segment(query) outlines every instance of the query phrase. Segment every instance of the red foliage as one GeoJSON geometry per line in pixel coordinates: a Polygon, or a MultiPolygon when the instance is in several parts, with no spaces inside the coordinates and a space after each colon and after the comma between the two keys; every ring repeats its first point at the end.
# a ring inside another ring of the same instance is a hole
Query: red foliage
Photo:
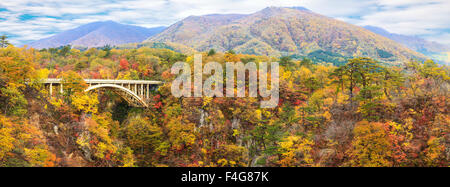
{"type": "Polygon", "coordinates": [[[278,106],[281,106],[282,105],[284,100],[280,98],[279,101],[278,106]]]}
{"type": "Polygon", "coordinates": [[[126,59],[121,59],[120,62],[119,66],[120,64],[120,69],[123,70],[128,70],[129,68],[129,63],[126,59]]]}
{"type": "Polygon", "coordinates": [[[162,102],[157,102],[159,103],[154,104],[154,108],[158,109],[162,107],[162,102]]]}
{"type": "Polygon", "coordinates": [[[90,72],[92,78],[95,79],[100,79],[101,77],[100,73],[98,72],[90,72]]]}
{"type": "Polygon", "coordinates": [[[304,102],[298,99],[293,103],[293,104],[297,106],[301,105],[301,104],[304,102]]]}
{"type": "Polygon", "coordinates": [[[139,65],[136,63],[135,63],[131,65],[132,67],[132,69],[137,70],[139,70],[139,65]]]}
{"type": "Polygon", "coordinates": [[[174,75],[169,72],[171,71],[164,71],[161,76],[163,79],[168,79],[172,77],[174,75]]]}
{"type": "Polygon", "coordinates": [[[106,160],[110,160],[111,158],[111,154],[107,153],[109,154],[106,154],[105,158],[106,160]]]}

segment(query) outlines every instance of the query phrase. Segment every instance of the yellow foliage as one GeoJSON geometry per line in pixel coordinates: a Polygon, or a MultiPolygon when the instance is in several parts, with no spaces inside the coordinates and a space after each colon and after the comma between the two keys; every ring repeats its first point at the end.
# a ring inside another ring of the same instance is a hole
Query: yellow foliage
{"type": "Polygon", "coordinates": [[[390,132],[391,134],[396,135],[401,135],[405,136],[406,140],[411,140],[413,137],[412,131],[411,133],[413,127],[412,122],[413,122],[412,118],[407,118],[406,120],[406,124],[399,124],[395,122],[390,122],[386,123],[393,129],[390,132]]]}
{"type": "Polygon", "coordinates": [[[346,103],[347,100],[348,102],[349,96],[345,94],[344,94],[341,92],[339,92],[337,96],[337,102],[338,104],[342,104],[346,103]]]}
{"type": "Polygon", "coordinates": [[[363,121],[358,123],[354,129],[354,139],[352,142],[352,147],[349,152],[351,158],[350,163],[351,166],[374,167],[385,167],[390,166],[393,164],[388,160],[391,155],[391,145],[388,139],[387,134],[384,129],[383,124],[380,123],[363,121]]]}
{"type": "Polygon", "coordinates": [[[205,107],[209,105],[213,99],[212,97],[203,97],[203,107],[205,107]]]}
{"type": "Polygon", "coordinates": [[[133,151],[129,147],[123,148],[119,151],[120,153],[119,158],[116,159],[121,161],[121,163],[120,167],[135,167],[136,165],[135,166],[136,161],[134,157],[133,151]]]}
{"type": "Polygon", "coordinates": [[[4,116],[0,115],[0,165],[2,164],[1,160],[7,157],[19,157],[24,159],[33,166],[54,166],[55,161],[56,159],[55,155],[49,152],[47,145],[41,141],[43,139],[41,131],[36,127],[27,123],[27,121],[14,121],[4,116]],[[17,152],[12,152],[13,149],[17,150],[17,152]]]}
{"type": "Polygon", "coordinates": [[[167,125],[168,130],[169,128],[169,139],[172,145],[173,146],[177,148],[181,148],[182,145],[189,146],[193,145],[195,143],[196,137],[194,133],[195,124],[192,123],[182,124],[180,119],[176,118],[174,118],[170,120],[170,121],[167,125]]]}
{"type": "Polygon", "coordinates": [[[227,165],[228,165],[228,161],[227,160],[222,158],[223,159],[221,159],[216,162],[220,165],[219,166],[223,167],[227,165]]]}
{"type": "Polygon", "coordinates": [[[303,166],[311,166],[313,163],[312,152],[311,154],[313,144],[315,143],[313,141],[306,138],[303,138],[299,136],[287,136],[283,141],[279,143],[280,149],[282,153],[279,162],[280,165],[284,167],[303,166]]]}
{"type": "Polygon", "coordinates": [[[244,154],[245,148],[241,146],[233,145],[220,145],[219,149],[214,150],[214,154],[217,159],[216,163],[220,166],[223,167],[230,167],[243,166],[245,165],[244,160],[245,159],[244,154]]]}
{"type": "Polygon", "coordinates": [[[74,94],[72,97],[72,105],[75,106],[76,109],[80,111],[84,111],[85,113],[89,113],[96,114],[98,110],[98,107],[97,107],[99,103],[97,94],[74,94]]]}
{"type": "Polygon", "coordinates": [[[96,146],[96,150],[94,154],[94,156],[98,157],[99,158],[104,158],[105,154],[108,150],[108,146],[104,143],[103,142],[99,142],[96,146]]]}
{"type": "Polygon", "coordinates": [[[239,136],[240,133],[238,129],[233,129],[233,135],[234,137],[239,136]]]}
{"type": "Polygon", "coordinates": [[[291,78],[292,74],[292,72],[290,71],[284,71],[283,75],[282,73],[281,81],[285,80],[289,80],[291,78]]]}
{"type": "Polygon", "coordinates": [[[262,111],[260,109],[256,109],[258,110],[255,110],[255,115],[254,115],[256,119],[261,120],[262,118],[262,111]]]}
{"type": "Polygon", "coordinates": [[[301,75],[301,79],[304,80],[306,80],[312,77],[313,75],[311,71],[311,70],[306,67],[302,66],[299,71],[298,73],[301,75]]]}
{"type": "Polygon", "coordinates": [[[36,71],[36,77],[38,80],[47,79],[49,74],[50,74],[50,70],[46,69],[47,68],[43,68],[36,71]]]}
{"type": "Polygon", "coordinates": [[[323,114],[323,115],[327,121],[330,121],[332,116],[329,111],[325,111],[323,114]]]}
{"type": "Polygon", "coordinates": [[[425,160],[427,165],[430,166],[439,166],[440,164],[439,162],[443,160],[446,160],[444,153],[446,148],[445,145],[441,144],[441,138],[439,138],[433,137],[429,139],[427,143],[428,147],[425,152],[425,160]]]}
{"type": "Polygon", "coordinates": [[[113,154],[117,152],[117,147],[113,144],[113,140],[111,138],[109,134],[109,120],[105,116],[101,116],[93,115],[93,119],[87,117],[86,122],[87,130],[78,137],[76,143],[81,147],[87,147],[91,150],[93,150],[93,154],[95,157],[103,159],[108,154],[113,154]]]}
{"type": "Polygon", "coordinates": [[[0,128],[0,160],[9,152],[14,149],[14,139],[11,134],[12,130],[12,129],[5,127],[5,122],[4,118],[0,118],[0,126],[4,126],[2,128],[0,128]]]}
{"type": "Polygon", "coordinates": [[[0,69],[2,73],[0,75],[0,79],[4,80],[8,83],[14,83],[24,85],[25,81],[35,78],[35,71],[36,61],[39,60],[40,56],[34,49],[21,48],[17,48],[13,46],[9,46],[6,48],[0,48],[0,69]]]}
{"type": "Polygon", "coordinates": [[[54,166],[54,162],[56,158],[55,155],[54,155],[47,150],[42,148],[36,147],[31,149],[25,148],[24,150],[24,154],[27,159],[32,166],[37,166],[52,167],[54,166]]]}

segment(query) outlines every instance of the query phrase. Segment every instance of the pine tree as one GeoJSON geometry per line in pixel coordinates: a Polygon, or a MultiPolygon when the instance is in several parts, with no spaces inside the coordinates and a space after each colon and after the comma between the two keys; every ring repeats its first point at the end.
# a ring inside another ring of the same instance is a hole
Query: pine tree
{"type": "Polygon", "coordinates": [[[5,35],[1,35],[3,36],[0,36],[0,46],[1,48],[5,48],[9,45],[10,45],[9,41],[6,39],[9,38],[5,35]]]}
{"type": "Polygon", "coordinates": [[[208,51],[208,56],[212,56],[216,54],[216,51],[214,49],[210,49],[209,53],[208,51]]]}

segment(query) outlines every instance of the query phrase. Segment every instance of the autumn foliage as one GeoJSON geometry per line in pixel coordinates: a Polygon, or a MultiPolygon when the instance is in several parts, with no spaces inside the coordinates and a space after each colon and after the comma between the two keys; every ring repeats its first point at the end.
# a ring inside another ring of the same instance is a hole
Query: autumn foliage
{"type": "Polygon", "coordinates": [[[263,109],[258,106],[262,98],[208,98],[175,98],[170,93],[171,82],[176,76],[170,74],[170,66],[179,60],[193,64],[193,56],[179,53],[168,49],[149,48],[104,50],[93,48],[83,51],[67,48],[63,56],[60,49],[47,49],[39,51],[9,46],[0,50],[0,166],[107,166],[111,167],[156,166],[234,167],[240,166],[311,167],[317,166],[394,167],[409,166],[427,166],[448,167],[450,156],[449,96],[448,87],[450,79],[448,66],[438,64],[432,61],[418,62],[412,61],[400,66],[381,64],[371,58],[355,58],[338,67],[324,62],[318,63],[307,59],[279,58],[264,56],[237,54],[232,51],[203,53],[204,62],[215,61],[220,63],[241,61],[248,62],[280,61],[280,101],[278,107],[271,109],[263,109]],[[151,93],[148,108],[134,108],[128,105],[117,91],[102,89],[92,92],[84,92],[88,85],[84,82],[85,78],[152,80],[160,80],[166,82],[151,93]],[[43,87],[40,80],[48,77],[63,79],[64,92],[49,96],[48,88],[43,87]]]}

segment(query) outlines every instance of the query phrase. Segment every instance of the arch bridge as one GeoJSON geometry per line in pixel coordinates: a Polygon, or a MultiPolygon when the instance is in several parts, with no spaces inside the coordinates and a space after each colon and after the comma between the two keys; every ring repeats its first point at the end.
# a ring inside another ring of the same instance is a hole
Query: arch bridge
{"type": "MultiPolygon", "coordinates": [[[[150,98],[150,93],[156,89],[162,82],[160,81],[136,80],[119,80],[97,79],[84,79],[84,81],[90,86],[84,91],[87,92],[100,89],[107,89],[111,90],[120,96],[131,105],[137,107],[148,107],[148,102],[150,98]]],[[[46,79],[42,81],[47,89],[48,88],[51,96],[53,96],[53,92],[55,89],[62,93],[64,92],[63,84],[61,79],[46,79]]]]}

